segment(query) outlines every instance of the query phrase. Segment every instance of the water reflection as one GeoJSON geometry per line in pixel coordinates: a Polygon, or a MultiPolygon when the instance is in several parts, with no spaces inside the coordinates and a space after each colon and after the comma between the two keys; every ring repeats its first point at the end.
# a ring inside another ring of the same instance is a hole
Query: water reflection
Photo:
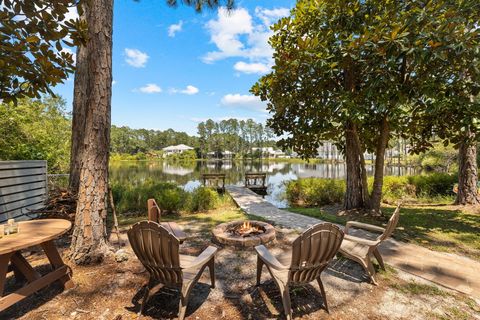
{"type": "MultiPolygon", "coordinates": [[[[284,207],[288,204],[283,198],[285,181],[311,177],[344,179],[346,174],[345,165],[341,163],[318,164],[304,163],[245,161],[203,161],[183,163],[170,163],[159,161],[120,161],[111,163],[110,172],[110,179],[115,183],[142,184],[147,178],[156,181],[165,181],[174,182],[184,187],[185,190],[190,191],[201,185],[201,173],[226,172],[226,184],[243,185],[245,172],[267,172],[268,195],[264,198],[279,207],[284,207]]],[[[411,175],[417,173],[415,168],[400,166],[389,166],[385,168],[385,175],[411,175]]],[[[373,166],[367,166],[368,175],[373,175],[373,166]]]]}

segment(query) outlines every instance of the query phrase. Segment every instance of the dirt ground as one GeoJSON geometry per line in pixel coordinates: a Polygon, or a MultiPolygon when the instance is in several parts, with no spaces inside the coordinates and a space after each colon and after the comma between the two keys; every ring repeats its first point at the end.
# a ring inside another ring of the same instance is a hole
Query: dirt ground
{"type": "MultiPolygon", "coordinates": [[[[326,312],[316,283],[290,289],[294,317],[300,319],[480,319],[480,306],[477,301],[453,292],[448,292],[407,274],[398,272],[390,268],[380,273],[378,286],[370,285],[361,267],[357,264],[340,257],[322,274],[331,314],[326,312]]],[[[0,315],[0,319],[136,319],[143,288],[148,278],[148,274],[136,258],[130,247],[125,245],[129,260],[117,263],[112,254],[103,264],[94,266],[73,266],[73,277],[76,287],[64,292],[59,284],[54,284],[13,306],[0,315]]],[[[253,249],[241,250],[214,244],[219,248],[216,258],[216,289],[211,289],[207,270],[192,292],[187,311],[187,319],[283,319],[283,309],[278,290],[265,268],[262,277],[262,285],[255,287],[256,259],[253,249]]],[[[150,300],[141,319],[175,319],[178,311],[178,293],[172,289],[164,289],[150,300]]],[[[182,253],[196,255],[213,242],[210,233],[201,220],[194,224],[190,221],[182,227],[192,236],[181,246],[182,253]]],[[[277,240],[267,245],[276,255],[285,250],[297,235],[293,230],[277,229],[277,240]]],[[[48,261],[38,251],[27,257],[41,273],[46,271],[48,261]]],[[[19,285],[10,277],[7,284],[7,291],[15,290],[19,285]]],[[[59,240],[59,246],[67,250],[68,238],[59,240]]],[[[124,229],[121,238],[126,239],[124,229]]]]}

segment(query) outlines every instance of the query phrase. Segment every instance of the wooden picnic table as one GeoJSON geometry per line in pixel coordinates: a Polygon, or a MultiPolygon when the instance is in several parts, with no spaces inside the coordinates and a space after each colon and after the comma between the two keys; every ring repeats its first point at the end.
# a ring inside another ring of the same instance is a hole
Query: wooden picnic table
{"type": "Polygon", "coordinates": [[[55,281],[59,280],[67,290],[75,285],[71,279],[71,270],[63,261],[54,243],[54,239],[67,232],[71,227],[71,222],[61,219],[46,219],[42,220],[38,220],[19,222],[19,233],[6,236],[0,239],[0,312],[55,281]],[[21,254],[21,250],[36,245],[40,245],[44,251],[52,267],[52,271],[42,276],[35,270],[21,254]],[[16,278],[23,278],[27,281],[26,285],[14,292],[4,296],[4,286],[8,271],[14,271],[16,278]]]}

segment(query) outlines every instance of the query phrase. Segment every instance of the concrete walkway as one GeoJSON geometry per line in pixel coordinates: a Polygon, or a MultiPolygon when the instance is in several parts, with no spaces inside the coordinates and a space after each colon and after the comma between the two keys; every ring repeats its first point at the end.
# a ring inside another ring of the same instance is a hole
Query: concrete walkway
{"type": "MultiPolygon", "coordinates": [[[[392,266],[443,286],[466,294],[476,298],[480,300],[480,263],[471,259],[452,254],[433,251],[419,246],[389,239],[380,245],[380,250],[384,258],[385,262],[392,266]]],[[[239,207],[249,214],[261,217],[275,224],[286,228],[303,230],[314,224],[322,222],[322,220],[302,215],[279,209],[274,206],[250,190],[243,187],[233,186],[227,186],[226,189],[239,207]]]]}

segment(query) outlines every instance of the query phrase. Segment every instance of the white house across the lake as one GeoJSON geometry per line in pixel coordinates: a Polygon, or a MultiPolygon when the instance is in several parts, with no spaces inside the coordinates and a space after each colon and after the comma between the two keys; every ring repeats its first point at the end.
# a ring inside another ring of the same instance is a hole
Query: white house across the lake
{"type": "Polygon", "coordinates": [[[169,146],[162,149],[164,153],[164,156],[167,156],[175,154],[180,154],[184,152],[184,151],[193,150],[194,150],[194,148],[186,145],[185,144],[182,144],[174,146],[169,146]]]}

